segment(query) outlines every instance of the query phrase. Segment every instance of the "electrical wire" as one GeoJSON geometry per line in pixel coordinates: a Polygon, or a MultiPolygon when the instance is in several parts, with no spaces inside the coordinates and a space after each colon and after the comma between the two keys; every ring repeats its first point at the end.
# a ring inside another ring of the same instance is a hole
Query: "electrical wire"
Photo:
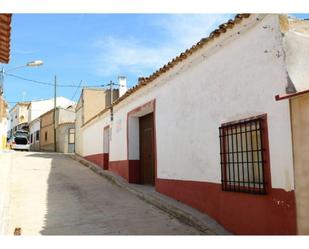
{"type": "Polygon", "coordinates": [[[78,86],[77,86],[75,91],[71,99],[74,100],[75,96],[79,89],[82,83],[82,80],[81,80],[78,86]]]}
{"type": "MultiPolygon", "coordinates": [[[[32,82],[38,84],[50,86],[54,86],[54,83],[41,81],[30,79],[20,76],[17,75],[4,72],[5,75],[9,76],[26,81],[32,82]]],[[[101,85],[82,85],[84,86],[79,85],[78,88],[89,87],[105,87],[110,85],[111,83],[107,83],[109,84],[101,85]]],[[[57,87],[61,87],[76,88],[77,86],[73,84],[57,84],[57,87]]],[[[113,85],[123,87],[127,87],[124,85],[123,85],[112,82],[112,86],[113,85]]],[[[130,87],[130,86],[126,86],[128,87],[130,87]]]]}
{"type": "MultiPolygon", "coordinates": [[[[38,84],[50,86],[54,86],[54,83],[48,82],[46,82],[35,80],[30,79],[16,75],[7,73],[4,74],[8,76],[9,76],[26,81],[32,82],[38,84]]],[[[77,86],[72,84],[57,84],[57,87],[61,87],[76,88],[77,86]]],[[[107,85],[90,85],[86,86],[84,85],[83,87],[104,87],[107,85]]],[[[78,88],[79,88],[82,86],[78,86],[78,88]]]]}

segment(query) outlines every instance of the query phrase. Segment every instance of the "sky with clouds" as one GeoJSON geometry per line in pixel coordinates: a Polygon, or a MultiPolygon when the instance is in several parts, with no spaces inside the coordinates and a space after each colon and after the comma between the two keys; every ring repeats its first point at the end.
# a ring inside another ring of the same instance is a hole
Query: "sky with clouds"
{"type": "MultiPolygon", "coordinates": [[[[171,59],[179,54],[207,35],[222,23],[233,17],[233,14],[139,14],[14,14],[12,21],[11,46],[11,60],[9,64],[4,66],[6,70],[22,65],[29,61],[40,59],[44,61],[44,65],[36,68],[25,67],[8,73],[34,80],[53,83],[54,75],[57,75],[58,84],[78,85],[81,80],[83,85],[105,85],[111,80],[116,82],[119,75],[127,76],[129,86],[135,85],[139,76],[147,76],[165,64],[171,59]]],[[[34,83],[15,78],[11,76],[6,76],[4,89],[6,98],[8,102],[49,98],[53,97],[53,87],[34,83]]],[[[77,88],[58,87],[58,95],[72,98],[77,88]]],[[[78,91],[73,100],[78,101],[80,92],[78,91]]],[[[11,107],[15,104],[11,103],[11,107]]]]}
{"type": "MultiPolygon", "coordinates": [[[[6,70],[22,65],[29,61],[40,59],[44,61],[44,65],[36,68],[25,67],[8,72],[15,75],[40,81],[53,83],[54,75],[57,75],[58,83],[63,84],[78,85],[81,79],[84,85],[105,85],[111,80],[116,82],[119,75],[127,76],[129,86],[135,85],[139,76],[147,76],[165,64],[171,59],[207,35],[220,24],[233,17],[232,14],[221,15],[211,14],[189,15],[143,14],[19,14],[14,14],[12,21],[11,48],[11,60],[9,64],[4,66],[6,70]]],[[[5,98],[10,102],[53,97],[53,88],[15,78],[11,76],[5,76],[5,98]]],[[[72,98],[75,88],[58,88],[58,95],[72,98]]],[[[77,101],[79,92],[74,96],[77,101]]]]}

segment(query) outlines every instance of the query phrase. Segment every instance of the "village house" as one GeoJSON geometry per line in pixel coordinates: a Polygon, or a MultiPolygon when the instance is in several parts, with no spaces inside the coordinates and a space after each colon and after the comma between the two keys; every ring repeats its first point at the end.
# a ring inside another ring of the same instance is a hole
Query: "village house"
{"type": "MultiPolygon", "coordinates": [[[[211,216],[231,232],[237,234],[309,234],[308,174],[306,168],[309,159],[305,148],[309,141],[308,95],[297,95],[309,88],[307,66],[309,55],[308,22],[291,19],[284,15],[268,14],[238,14],[235,18],[221,25],[209,35],[133,87],[113,102],[112,108],[106,108],[87,121],[77,118],[76,125],[76,153],[94,163],[121,176],[129,182],[152,186],[159,192],[191,206],[211,216]]],[[[84,98],[83,105],[88,102],[84,98]]]]}
{"type": "Polygon", "coordinates": [[[65,153],[73,153],[75,150],[75,106],[68,106],[67,108],[63,108],[57,107],[54,115],[54,109],[49,111],[40,116],[40,144],[39,146],[41,151],[53,151],[65,153]],[[55,143],[55,130],[56,132],[56,146],[55,143]],[[53,118],[55,114],[55,119],[53,118]]]}
{"type": "Polygon", "coordinates": [[[104,111],[111,106],[111,102],[119,98],[119,95],[123,95],[127,90],[126,76],[119,76],[118,79],[118,85],[117,83],[118,88],[111,91],[111,89],[97,88],[83,88],[78,102],[76,108],[76,140],[79,142],[76,142],[76,150],[78,153],[81,152],[83,143],[82,138],[79,134],[81,134],[80,127],[84,124],[89,122],[96,117],[99,116],[101,111],[104,111]],[[111,92],[113,93],[111,96],[111,92]]]}
{"type": "Polygon", "coordinates": [[[11,136],[18,130],[29,130],[28,119],[28,109],[30,105],[30,102],[18,102],[13,106],[9,112],[10,119],[9,130],[9,136],[11,136]]]}
{"type": "Polygon", "coordinates": [[[29,136],[30,144],[30,150],[33,151],[39,151],[40,149],[40,117],[39,117],[29,122],[29,130],[30,138],[29,136]]]}
{"type": "MultiPolygon", "coordinates": [[[[28,107],[29,131],[30,149],[33,151],[39,151],[40,149],[40,116],[45,113],[48,112],[54,108],[54,98],[50,98],[50,99],[31,101],[30,105],[28,107]]],[[[66,108],[70,106],[74,105],[74,102],[64,97],[57,97],[56,99],[57,107],[66,108]]]]}

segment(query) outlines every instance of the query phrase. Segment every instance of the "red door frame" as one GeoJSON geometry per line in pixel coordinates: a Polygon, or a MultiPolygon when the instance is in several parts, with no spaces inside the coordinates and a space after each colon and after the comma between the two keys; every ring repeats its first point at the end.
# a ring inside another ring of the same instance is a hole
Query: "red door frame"
{"type": "Polygon", "coordinates": [[[109,135],[110,131],[110,125],[108,125],[103,128],[103,169],[108,170],[109,162],[110,145],[110,133],[109,135]],[[104,152],[104,140],[105,130],[108,130],[108,153],[104,152]]]}
{"type": "MultiPolygon", "coordinates": [[[[137,113],[147,106],[151,106],[153,111],[152,110],[153,116],[153,148],[154,164],[155,184],[156,187],[157,183],[157,156],[156,137],[156,99],[152,99],[151,101],[146,102],[146,103],[135,108],[127,113],[127,158],[129,166],[130,168],[129,151],[129,117],[137,113]]],[[[137,169],[135,166],[134,170],[140,170],[140,165],[137,169]]],[[[140,179],[138,179],[136,183],[140,183],[140,179]]],[[[138,175],[140,174],[136,172],[138,175]]]]}

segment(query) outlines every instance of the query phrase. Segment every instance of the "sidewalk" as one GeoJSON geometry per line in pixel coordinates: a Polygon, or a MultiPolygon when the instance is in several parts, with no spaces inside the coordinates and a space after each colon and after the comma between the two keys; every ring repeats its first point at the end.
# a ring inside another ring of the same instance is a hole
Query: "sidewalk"
{"type": "Polygon", "coordinates": [[[96,165],[77,155],[72,156],[72,158],[78,161],[96,173],[112,182],[118,186],[127,190],[134,194],[145,201],[151,204],[173,216],[185,223],[192,226],[197,229],[204,234],[209,235],[232,235],[227,231],[219,224],[215,220],[211,218],[207,215],[189,206],[159,193],[155,191],[153,187],[149,186],[134,184],[130,184],[121,177],[109,171],[104,170],[96,165]]]}
{"type": "Polygon", "coordinates": [[[10,179],[11,161],[12,151],[2,151],[1,149],[0,154],[0,235],[6,235],[8,214],[9,202],[9,189],[10,179]]]}

